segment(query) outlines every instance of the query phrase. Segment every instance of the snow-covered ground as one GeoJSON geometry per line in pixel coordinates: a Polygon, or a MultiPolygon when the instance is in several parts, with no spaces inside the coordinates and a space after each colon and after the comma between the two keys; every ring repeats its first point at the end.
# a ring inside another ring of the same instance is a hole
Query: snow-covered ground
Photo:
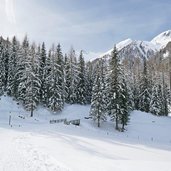
{"type": "Polygon", "coordinates": [[[152,171],[171,171],[171,117],[157,117],[150,114],[144,113],[137,111],[132,112],[131,119],[126,131],[123,133],[116,132],[114,129],[114,124],[110,121],[103,123],[100,129],[90,120],[83,118],[89,114],[89,106],[71,105],[66,106],[62,112],[57,114],[51,114],[47,109],[40,108],[35,112],[35,116],[32,118],[29,117],[29,113],[25,112],[24,109],[9,97],[1,97],[0,104],[0,171],[82,171],[152,171]],[[77,119],[81,119],[81,125],[79,126],[59,124],[49,124],[49,119],[60,119],[58,118],[77,119]],[[9,119],[9,115],[12,115],[11,126],[8,125],[9,119]],[[18,117],[18,115],[25,116],[25,119],[18,117]]]}

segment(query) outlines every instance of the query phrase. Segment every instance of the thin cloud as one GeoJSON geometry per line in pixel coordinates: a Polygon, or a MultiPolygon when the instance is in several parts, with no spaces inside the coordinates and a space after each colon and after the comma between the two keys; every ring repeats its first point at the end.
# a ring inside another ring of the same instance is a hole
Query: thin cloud
{"type": "Polygon", "coordinates": [[[0,0],[0,19],[1,23],[0,32],[3,35],[17,35],[21,41],[24,34],[28,33],[30,41],[41,42],[45,41],[46,47],[50,47],[53,42],[56,43],[60,42],[65,53],[73,44],[77,51],[83,49],[90,53],[84,55],[89,59],[89,56],[94,57],[98,56],[99,52],[104,52],[113,47],[113,44],[117,43],[125,39],[129,38],[137,40],[150,40],[162,31],[170,29],[171,26],[169,17],[171,14],[171,4],[169,0],[157,0],[154,2],[147,0],[132,0],[118,1],[116,2],[112,0],[86,0],[88,1],[80,0],[14,0],[0,0]]]}

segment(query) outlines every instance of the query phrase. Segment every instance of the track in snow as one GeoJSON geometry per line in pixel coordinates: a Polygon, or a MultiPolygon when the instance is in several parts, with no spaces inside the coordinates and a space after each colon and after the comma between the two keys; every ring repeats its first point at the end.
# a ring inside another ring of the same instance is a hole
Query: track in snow
{"type": "Polygon", "coordinates": [[[5,171],[70,171],[70,169],[68,169],[51,156],[49,154],[43,153],[37,149],[31,144],[29,144],[27,140],[32,137],[30,135],[26,133],[26,135],[22,134],[11,138],[9,134],[9,137],[6,141],[2,140],[4,149],[2,151],[1,149],[0,157],[1,155],[0,162],[0,170],[5,171]]]}

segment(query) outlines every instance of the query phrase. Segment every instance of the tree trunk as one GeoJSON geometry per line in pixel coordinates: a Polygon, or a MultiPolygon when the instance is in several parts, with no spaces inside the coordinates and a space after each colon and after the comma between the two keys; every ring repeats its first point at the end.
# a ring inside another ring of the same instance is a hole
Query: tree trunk
{"type": "Polygon", "coordinates": [[[33,97],[32,95],[32,99],[31,108],[31,117],[33,117],[33,110],[34,112],[33,105],[33,97]]]}
{"type": "Polygon", "coordinates": [[[100,127],[100,119],[98,117],[98,127],[100,127]]]}
{"type": "Polygon", "coordinates": [[[31,109],[31,113],[30,117],[33,117],[33,109],[31,109]]]}
{"type": "Polygon", "coordinates": [[[122,125],[122,132],[124,132],[125,128],[124,129],[125,124],[123,122],[122,125]]]}
{"type": "Polygon", "coordinates": [[[115,129],[118,130],[119,130],[118,123],[118,116],[116,116],[115,121],[116,121],[116,125],[115,129]]]}

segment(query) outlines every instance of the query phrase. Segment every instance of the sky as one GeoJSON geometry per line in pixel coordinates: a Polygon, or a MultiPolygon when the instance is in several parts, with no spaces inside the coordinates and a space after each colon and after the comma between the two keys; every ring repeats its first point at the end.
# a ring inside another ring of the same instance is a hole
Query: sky
{"type": "Polygon", "coordinates": [[[94,0],[0,0],[0,33],[4,38],[16,35],[20,41],[27,34],[31,42],[41,43],[44,41],[49,49],[52,43],[61,44],[64,54],[73,46],[76,51],[84,50],[85,53],[89,53],[90,56],[96,56],[109,50],[117,43],[125,39],[130,38],[134,40],[150,40],[161,32],[171,29],[171,0],[94,0]]]}

